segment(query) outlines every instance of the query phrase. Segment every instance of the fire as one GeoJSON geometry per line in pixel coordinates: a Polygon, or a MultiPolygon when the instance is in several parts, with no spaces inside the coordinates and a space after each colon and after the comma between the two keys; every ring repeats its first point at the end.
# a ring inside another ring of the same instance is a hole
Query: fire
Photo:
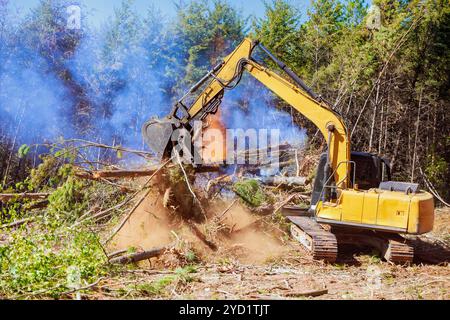
{"type": "Polygon", "coordinates": [[[222,121],[221,113],[219,109],[216,114],[209,116],[207,120],[207,125],[202,135],[203,141],[202,158],[204,163],[207,164],[222,163],[226,158],[226,130],[225,126],[222,121]]]}

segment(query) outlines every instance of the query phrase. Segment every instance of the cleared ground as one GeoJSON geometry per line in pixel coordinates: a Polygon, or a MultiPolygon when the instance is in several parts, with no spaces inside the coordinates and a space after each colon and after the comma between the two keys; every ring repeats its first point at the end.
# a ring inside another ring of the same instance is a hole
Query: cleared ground
{"type": "MultiPolygon", "coordinates": [[[[450,277],[450,254],[449,209],[437,209],[434,232],[423,236],[410,238],[416,249],[416,259],[412,265],[401,266],[382,261],[372,249],[347,246],[340,248],[340,255],[336,264],[327,264],[313,260],[303,248],[282,231],[279,224],[273,222],[255,223],[256,218],[239,204],[231,210],[224,224],[228,233],[218,232],[214,239],[219,248],[215,252],[200,244],[188,230],[158,214],[165,210],[151,197],[130,220],[115,241],[116,249],[126,246],[149,247],[170,242],[176,236],[183,244],[157,258],[144,262],[101,282],[93,295],[88,296],[92,299],[126,298],[131,299],[450,299],[450,277]]],[[[216,210],[224,208],[225,203],[216,210]]],[[[202,229],[208,229],[206,224],[202,229]]]]}

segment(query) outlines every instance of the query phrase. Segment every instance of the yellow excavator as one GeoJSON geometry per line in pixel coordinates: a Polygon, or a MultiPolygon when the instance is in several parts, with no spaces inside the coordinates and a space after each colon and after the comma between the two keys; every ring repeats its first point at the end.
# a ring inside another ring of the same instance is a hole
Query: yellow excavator
{"type": "Polygon", "coordinates": [[[426,233],[432,230],[434,221],[434,201],[432,195],[418,189],[418,184],[390,181],[390,169],[388,161],[373,154],[361,152],[351,152],[349,135],[342,117],[323,99],[315,93],[289,68],[260,43],[247,38],[229,55],[210,71],[177,102],[168,116],[162,119],[153,119],[145,123],[142,130],[144,139],[153,151],[162,157],[169,156],[177,142],[172,137],[174,130],[182,128],[193,133],[193,121],[205,119],[208,115],[216,113],[226,90],[231,90],[237,85],[245,71],[256,79],[317,126],[327,143],[327,152],[321,156],[313,186],[311,205],[308,211],[293,207],[286,207],[285,214],[291,222],[291,233],[315,258],[333,262],[337,259],[338,245],[347,243],[368,245],[378,248],[385,259],[396,263],[406,263],[412,261],[414,254],[413,248],[400,234],[416,235],[426,233]],[[257,46],[292,80],[289,81],[257,62],[252,56],[257,46]],[[186,103],[188,97],[195,98],[186,103]]]}

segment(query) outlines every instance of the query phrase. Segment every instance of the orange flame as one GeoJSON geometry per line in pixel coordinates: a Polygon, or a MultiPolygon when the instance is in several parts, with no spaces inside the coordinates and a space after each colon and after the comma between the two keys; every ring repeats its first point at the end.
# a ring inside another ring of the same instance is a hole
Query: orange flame
{"type": "Polygon", "coordinates": [[[207,126],[202,135],[203,139],[203,143],[202,158],[204,164],[209,164],[222,163],[226,158],[226,130],[225,126],[222,121],[221,116],[220,109],[216,114],[208,116],[207,121],[207,126]]]}

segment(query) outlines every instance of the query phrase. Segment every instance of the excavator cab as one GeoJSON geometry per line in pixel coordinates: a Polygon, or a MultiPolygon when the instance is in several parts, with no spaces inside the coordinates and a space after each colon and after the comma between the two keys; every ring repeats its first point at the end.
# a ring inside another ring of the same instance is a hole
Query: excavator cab
{"type": "MultiPolygon", "coordinates": [[[[352,177],[351,182],[357,185],[359,190],[368,190],[374,188],[378,188],[382,182],[391,181],[391,173],[389,161],[374,154],[363,152],[351,152],[351,160],[350,177],[352,177]]],[[[320,198],[324,188],[324,174],[327,161],[327,154],[323,153],[320,158],[315,177],[312,194],[311,203],[312,208],[316,205],[320,198]]],[[[335,192],[332,192],[331,197],[336,198],[335,192]]],[[[334,181],[330,181],[330,185],[334,185],[334,181]]]]}

